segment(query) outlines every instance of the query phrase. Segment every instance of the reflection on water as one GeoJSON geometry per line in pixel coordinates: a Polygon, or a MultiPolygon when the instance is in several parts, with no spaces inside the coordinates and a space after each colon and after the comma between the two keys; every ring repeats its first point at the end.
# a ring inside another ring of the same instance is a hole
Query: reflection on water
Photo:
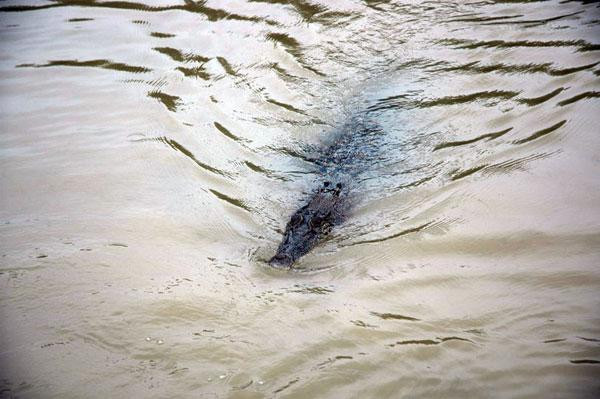
{"type": "Polygon", "coordinates": [[[522,1],[438,2],[323,0],[145,1],[8,1],[0,2],[0,232],[1,397],[431,397],[509,397],[593,397],[600,389],[600,290],[600,211],[598,114],[600,9],[594,1],[522,1]],[[299,272],[276,271],[264,263],[275,251],[289,217],[321,183],[324,173],[342,174],[354,183],[352,216],[298,264],[299,272]],[[363,135],[357,119],[376,124],[380,135],[363,135]]]}

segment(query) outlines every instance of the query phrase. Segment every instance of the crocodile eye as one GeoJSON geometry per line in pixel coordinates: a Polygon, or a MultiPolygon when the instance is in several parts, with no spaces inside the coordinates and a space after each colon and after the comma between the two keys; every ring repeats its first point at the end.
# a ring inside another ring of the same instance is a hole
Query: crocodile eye
{"type": "Polygon", "coordinates": [[[294,214],[291,219],[290,222],[290,226],[293,227],[298,226],[303,220],[302,216],[298,214],[294,214]]]}
{"type": "Polygon", "coordinates": [[[321,226],[323,224],[324,220],[324,218],[318,216],[314,216],[309,222],[309,226],[313,229],[314,229],[321,226]]]}
{"type": "Polygon", "coordinates": [[[324,187],[328,187],[330,184],[330,182],[329,181],[325,181],[324,183],[324,187]]]}

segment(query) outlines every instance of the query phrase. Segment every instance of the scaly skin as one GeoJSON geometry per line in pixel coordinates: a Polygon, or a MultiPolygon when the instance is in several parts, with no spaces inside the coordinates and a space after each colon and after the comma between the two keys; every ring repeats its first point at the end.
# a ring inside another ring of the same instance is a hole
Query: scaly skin
{"type": "Polygon", "coordinates": [[[338,183],[334,186],[329,182],[325,182],[312,197],[309,202],[294,213],[287,225],[282,242],[279,246],[276,255],[268,262],[271,266],[282,268],[291,268],[296,261],[311,250],[329,234],[334,226],[342,222],[346,204],[347,195],[342,184],[338,183]]]}
{"type": "Polygon", "coordinates": [[[338,129],[334,136],[332,144],[323,152],[321,156],[313,161],[315,165],[319,167],[319,173],[326,181],[319,187],[306,204],[295,212],[286,226],[283,239],[279,246],[275,255],[269,262],[271,266],[282,268],[291,268],[296,261],[311,250],[329,235],[333,227],[342,223],[352,207],[353,203],[352,197],[360,190],[360,176],[374,163],[381,147],[380,138],[382,134],[381,128],[375,123],[358,118],[350,121],[338,129]]]}

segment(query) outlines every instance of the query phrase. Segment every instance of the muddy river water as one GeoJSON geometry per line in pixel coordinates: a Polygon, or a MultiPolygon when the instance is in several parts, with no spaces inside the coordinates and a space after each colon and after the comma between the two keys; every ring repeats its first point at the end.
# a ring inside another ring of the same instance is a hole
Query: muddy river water
{"type": "Polygon", "coordinates": [[[222,0],[192,1],[10,0],[0,1],[0,398],[593,398],[600,393],[600,9],[594,1],[222,0]],[[363,171],[351,217],[291,270],[274,270],[266,262],[275,252],[288,219],[322,180],[315,159],[335,138],[338,128],[354,118],[367,118],[381,127],[375,151],[356,158],[363,171]]]}

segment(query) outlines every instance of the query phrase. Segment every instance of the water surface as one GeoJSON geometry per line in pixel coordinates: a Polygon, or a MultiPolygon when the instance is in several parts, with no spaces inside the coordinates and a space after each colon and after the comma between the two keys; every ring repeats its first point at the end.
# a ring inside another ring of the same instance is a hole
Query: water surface
{"type": "Polygon", "coordinates": [[[431,2],[354,0],[154,1],[17,1],[0,1],[0,397],[229,397],[233,398],[530,397],[593,397],[600,392],[600,181],[599,177],[600,13],[598,3],[586,1],[523,1],[431,2]],[[384,132],[359,164],[364,166],[352,218],[289,272],[271,270],[264,262],[274,253],[288,218],[321,180],[317,158],[351,118],[369,118],[384,132]]]}

